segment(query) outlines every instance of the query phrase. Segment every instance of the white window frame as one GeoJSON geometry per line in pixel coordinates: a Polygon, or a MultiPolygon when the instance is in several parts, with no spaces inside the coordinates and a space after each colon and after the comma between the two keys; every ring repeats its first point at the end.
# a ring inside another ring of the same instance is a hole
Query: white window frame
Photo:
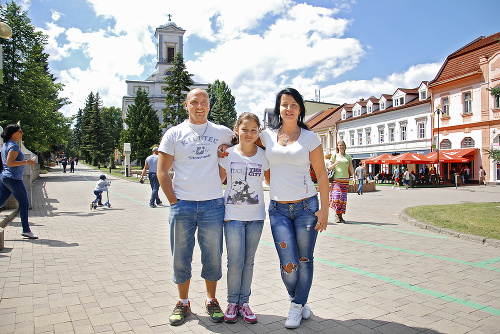
{"type": "Polygon", "coordinates": [[[357,132],[358,136],[358,146],[363,146],[363,134],[362,130],[358,130],[357,132]]]}
{"type": "Polygon", "coordinates": [[[449,111],[450,111],[450,102],[449,96],[446,96],[441,98],[442,111],[442,115],[450,116],[448,115],[450,115],[449,111]]]}
{"type": "Polygon", "coordinates": [[[420,99],[421,101],[427,99],[427,90],[424,90],[420,91],[420,99]]]}
{"type": "Polygon", "coordinates": [[[389,127],[389,133],[388,138],[389,136],[389,142],[394,142],[395,140],[395,128],[393,127],[389,127]]]}
{"type": "Polygon", "coordinates": [[[379,143],[384,143],[384,131],[385,131],[384,127],[379,127],[378,130],[379,139],[379,143]]]}
{"type": "Polygon", "coordinates": [[[425,139],[426,127],[426,123],[422,121],[417,123],[418,139],[425,139]]]}
{"type": "Polygon", "coordinates": [[[406,141],[407,139],[407,124],[405,123],[406,124],[401,124],[400,127],[400,135],[401,141],[406,141]]]}
{"type": "Polygon", "coordinates": [[[380,101],[379,105],[380,109],[381,110],[385,110],[385,105],[386,107],[385,101],[380,101]]]}
{"type": "Polygon", "coordinates": [[[323,151],[324,150],[326,150],[327,146],[327,140],[326,135],[321,135],[320,138],[321,143],[323,151]]]}
{"type": "Polygon", "coordinates": [[[366,144],[369,145],[371,145],[371,129],[367,128],[369,129],[365,129],[366,144]]]}
{"type": "Polygon", "coordinates": [[[468,115],[472,114],[472,91],[466,91],[468,92],[463,92],[462,98],[463,106],[463,113],[464,115],[468,115]]]}
{"type": "Polygon", "coordinates": [[[350,145],[351,147],[355,146],[355,140],[354,131],[350,131],[350,145]]]}

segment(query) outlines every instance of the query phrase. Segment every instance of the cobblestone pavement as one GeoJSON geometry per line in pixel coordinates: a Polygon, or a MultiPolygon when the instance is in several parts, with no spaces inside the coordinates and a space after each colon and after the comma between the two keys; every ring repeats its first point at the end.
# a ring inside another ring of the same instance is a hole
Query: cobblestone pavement
{"type": "MultiPolygon", "coordinates": [[[[286,330],[284,326],[289,304],[280,276],[278,261],[268,223],[265,227],[256,256],[253,288],[250,303],[259,320],[257,324],[249,325],[240,320],[235,324],[212,324],[204,310],[205,288],[200,275],[200,253],[196,245],[190,296],[193,313],[181,327],[170,327],[168,318],[177,298],[177,289],[173,282],[167,218],[169,210],[167,205],[153,209],[148,206],[150,186],[111,177],[110,208],[103,207],[90,211],[89,206],[94,197],[93,188],[100,173],[79,163],[74,174],[63,174],[58,167],[36,180],[30,219],[34,233],[41,237],[37,240],[23,240],[18,216],[5,229],[5,248],[0,254],[0,333],[271,333],[500,333],[500,248],[463,240],[421,229],[401,221],[398,216],[405,207],[423,204],[439,204],[490,201],[500,201],[500,186],[470,186],[454,188],[394,190],[389,187],[378,187],[378,191],[361,195],[349,194],[346,219],[350,224],[331,224],[318,238],[315,255],[315,275],[309,301],[313,315],[296,330],[286,330]]],[[[222,309],[226,307],[225,269],[218,287],[218,296],[222,309]]]]}

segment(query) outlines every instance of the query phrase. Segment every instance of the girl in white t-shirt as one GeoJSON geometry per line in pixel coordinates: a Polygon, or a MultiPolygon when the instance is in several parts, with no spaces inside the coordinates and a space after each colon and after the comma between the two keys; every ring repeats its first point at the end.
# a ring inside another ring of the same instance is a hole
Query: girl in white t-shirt
{"type": "Polygon", "coordinates": [[[236,145],[226,150],[228,154],[226,158],[219,159],[219,167],[222,181],[227,175],[227,185],[224,195],[225,206],[224,229],[226,244],[228,269],[227,274],[228,300],[228,307],[224,314],[225,321],[232,323],[237,321],[238,314],[248,323],[257,323],[257,318],[248,305],[251,288],[255,255],[262,231],[266,214],[265,209],[263,189],[263,184],[264,177],[268,185],[270,176],[269,165],[263,149],[254,144],[259,137],[260,122],[257,115],[246,112],[241,114],[236,122],[234,130],[236,145]]]}

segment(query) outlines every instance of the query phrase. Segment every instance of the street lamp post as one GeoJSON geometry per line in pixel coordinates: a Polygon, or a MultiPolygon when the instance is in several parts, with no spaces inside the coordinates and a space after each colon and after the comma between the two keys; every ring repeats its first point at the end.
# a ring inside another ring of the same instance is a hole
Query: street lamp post
{"type": "Polygon", "coordinates": [[[436,110],[435,111],[436,115],[437,113],[437,140],[436,144],[437,160],[437,170],[438,186],[439,184],[440,167],[439,158],[439,119],[441,112],[442,114],[441,105],[438,105],[436,110]]]}

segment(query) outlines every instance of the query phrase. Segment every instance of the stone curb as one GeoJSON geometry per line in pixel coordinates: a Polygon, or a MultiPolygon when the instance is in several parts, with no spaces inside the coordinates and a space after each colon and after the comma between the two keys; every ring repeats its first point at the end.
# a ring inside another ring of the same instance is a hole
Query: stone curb
{"type": "Polygon", "coordinates": [[[407,214],[406,209],[404,209],[399,215],[400,220],[420,228],[429,230],[436,233],[443,234],[449,236],[454,237],[473,242],[482,244],[488,246],[492,246],[500,249],[500,240],[487,238],[479,236],[468,234],[462,233],[452,230],[439,227],[423,222],[412,217],[407,214]]]}
{"type": "Polygon", "coordinates": [[[16,209],[3,209],[0,213],[0,250],[4,250],[4,227],[17,215],[18,211],[17,207],[16,209]]]}

